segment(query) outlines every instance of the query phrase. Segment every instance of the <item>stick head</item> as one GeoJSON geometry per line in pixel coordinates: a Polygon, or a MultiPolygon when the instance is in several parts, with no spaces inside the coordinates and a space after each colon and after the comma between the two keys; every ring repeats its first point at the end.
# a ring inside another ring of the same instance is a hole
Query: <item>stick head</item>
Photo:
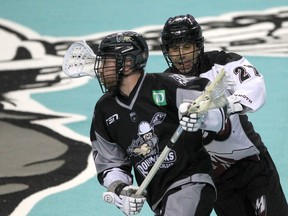
{"type": "Polygon", "coordinates": [[[226,84],[225,79],[226,81],[225,73],[224,69],[222,69],[213,82],[205,89],[204,93],[197,98],[192,104],[189,109],[189,113],[206,113],[207,111],[211,109],[224,107],[228,102],[225,94],[226,84]]]}
{"type": "Polygon", "coordinates": [[[80,77],[85,76],[90,76],[94,78],[96,77],[95,70],[94,72],[94,67],[96,56],[92,50],[86,43],[85,41],[80,41],[72,44],[68,49],[64,57],[64,59],[62,67],[63,72],[68,76],[72,78],[80,77]]]}

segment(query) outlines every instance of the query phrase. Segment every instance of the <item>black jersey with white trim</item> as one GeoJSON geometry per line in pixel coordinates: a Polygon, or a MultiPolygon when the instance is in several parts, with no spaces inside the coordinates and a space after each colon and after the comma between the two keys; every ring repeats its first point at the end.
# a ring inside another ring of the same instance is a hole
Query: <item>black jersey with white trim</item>
{"type": "MultiPolygon", "coordinates": [[[[140,185],[151,168],[170,139],[179,124],[178,115],[178,106],[182,98],[195,99],[200,95],[209,82],[206,78],[185,77],[181,75],[162,73],[155,74],[145,73],[141,77],[129,97],[117,96],[107,93],[99,99],[95,107],[91,128],[91,138],[95,163],[99,182],[103,183],[105,176],[103,173],[108,170],[117,167],[128,173],[133,167],[137,183],[140,185]]],[[[211,162],[209,155],[202,145],[202,131],[192,133],[184,131],[152,180],[147,189],[148,193],[147,202],[152,205],[159,199],[170,185],[174,182],[192,175],[196,173],[204,173],[211,174],[212,171],[211,162]]]]}
{"type": "MultiPolygon", "coordinates": [[[[265,152],[266,148],[261,139],[260,135],[254,130],[253,125],[249,122],[248,117],[245,113],[250,112],[254,112],[263,106],[266,98],[266,91],[263,77],[251,63],[245,58],[235,53],[229,53],[222,51],[214,51],[210,52],[205,52],[202,58],[197,71],[194,71],[190,74],[197,74],[201,77],[209,78],[210,82],[214,80],[218,72],[224,68],[229,85],[226,93],[227,97],[234,95],[238,97],[241,103],[245,108],[243,113],[232,115],[227,119],[226,128],[225,130],[217,134],[209,132],[204,132],[203,141],[207,150],[211,157],[215,176],[218,176],[239,160],[260,154],[260,152],[265,152]]],[[[169,68],[164,72],[170,72],[169,68]]],[[[176,72],[174,68],[172,72],[176,72]]]]}

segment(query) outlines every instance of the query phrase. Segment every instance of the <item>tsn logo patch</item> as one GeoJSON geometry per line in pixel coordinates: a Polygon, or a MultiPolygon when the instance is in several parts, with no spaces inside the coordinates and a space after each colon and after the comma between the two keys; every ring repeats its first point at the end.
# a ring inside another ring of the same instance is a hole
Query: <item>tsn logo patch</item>
{"type": "Polygon", "coordinates": [[[119,118],[118,114],[115,114],[113,115],[107,119],[106,120],[106,124],[107,126],[112,124],[113,123],[117,120],[119,119],[119,118]]]}
{"type": "Polygon", "coordinates": [[[167,105],[166,99],[166,95],[165,90],[153,90],[152,93],[153,100],[155,104],[159,106],[163,106],[167,105]]]}

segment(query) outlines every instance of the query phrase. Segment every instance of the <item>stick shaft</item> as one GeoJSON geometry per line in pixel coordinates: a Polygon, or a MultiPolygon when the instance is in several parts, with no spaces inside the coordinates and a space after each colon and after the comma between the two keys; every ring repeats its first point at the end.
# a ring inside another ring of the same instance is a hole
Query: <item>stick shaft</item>
{"type": "Polygon", "coordinates": [[[141,195],[145,190],[157,172],[163,162],[167,157],[170,151],[182,133],[183,131],[182,127],[179,125],[178,127],[171,138],[169,143],[164,149],[161,153],[155,164],[153,166],[144,180],[141,184],[136,193],[136,195],[141,195]]]}

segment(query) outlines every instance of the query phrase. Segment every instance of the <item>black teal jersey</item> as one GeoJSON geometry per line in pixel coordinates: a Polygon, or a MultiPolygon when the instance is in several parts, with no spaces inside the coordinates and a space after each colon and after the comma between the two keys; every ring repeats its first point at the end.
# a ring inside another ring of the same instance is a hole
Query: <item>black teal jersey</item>
{"type": "MultiPolygon", "coordinates": [[[[167,144],[179,124],[178,115],[178,105],[182,102],[183,98],[194,99],[200,95],[210,80],[204,78],[186,77],[176,74],[161,73],[155,74],[144,73],[129,97],[117,96],[107,93],[100,98],[95,107],[91,130],[91,139],[94,153],[94,157],[99,181],[103,184],[103,178],[105,178],[105,171],[117,167],[128,173],[133,167],[138,186],[142,182],[167,144]]],[[[196,173],[210,173],[212,171],[211,162],[209,155],[202,145],[202,131],[192,133],[188,132],[183,132],[174,147],[170,152],[153,179],[147,189],[149,196],[147,200],[150,204],[154,204],[163,194],[168,187],[174,182],[178,180],[192,175],[196,173]]]]}
{"type": "MultiPolygon", "coordinates": [[[[261,108],[265,101],[266,97],[266,92],[264,78],[250,62],[246,58],[234,53],[227,53],[223,51],[213,51],[211,52],[206,52],[201,60],[200,66],[196,72],[200,77],[204,77],[212,81],[214,80],[218,72],[224,69],[226,73],[227,81],[227,89],[226,93],[227,97],[233,95],[237,97],[241,104],[245,106],[244,112],[239,115],[232,115],[227,119],[226,130],[217,134],[209,132],[204,132],[203,141],[207,150],[211,157],[215,176],[217,176],[221,174],[238,160],[260,154],[260,152],[267,151],[258,133],[254,130],[253,125],[249,122],[248,117],[245,113],[249,112],[253,112],[261,108]]],[[[169,68],[164,72],[170,72],[169,68]]]]}

